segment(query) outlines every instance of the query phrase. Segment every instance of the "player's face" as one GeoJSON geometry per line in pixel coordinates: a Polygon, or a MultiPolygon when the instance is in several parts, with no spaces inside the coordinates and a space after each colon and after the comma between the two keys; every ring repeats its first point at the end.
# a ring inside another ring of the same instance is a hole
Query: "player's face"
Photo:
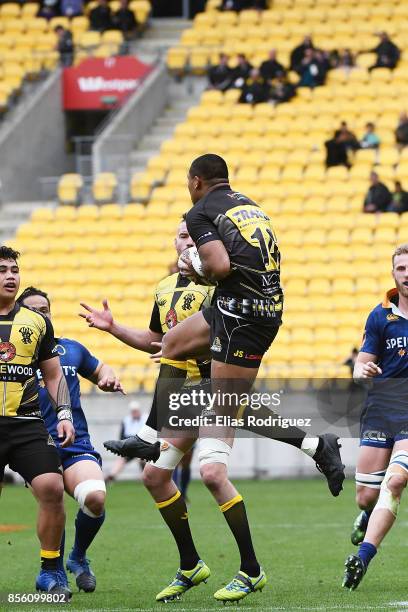
{"type": "Polygon", "coordinates": [[[47,301],[45,297],[38,295],[34,295],[28,297],[24,299],[24,305],[31,307],[38,311],[51,320],[51,315],[50,308],[47,301]]]}
{"type": "Polygon", "coordinates": [[[195,245],[191,238],[188,232],[187,227],[184,221],[180,223],[175,240],[175,246],[178,256],[186,249],[195,245]]]}
{"type": "Polygon", "coordinates": [[[12,300],[16,297],[20,284],[20,275],[19,268],[16,262],[17,261],[1,259],[0,262],[0,299],[5,300],[12,300]]]}
{"type": "Polygon", "coordinates": [[[392,272],[398,292],[404,297],[408,298],[408,254],[403,254],[395,257],[394,262],[393,272],[392,272]]]}

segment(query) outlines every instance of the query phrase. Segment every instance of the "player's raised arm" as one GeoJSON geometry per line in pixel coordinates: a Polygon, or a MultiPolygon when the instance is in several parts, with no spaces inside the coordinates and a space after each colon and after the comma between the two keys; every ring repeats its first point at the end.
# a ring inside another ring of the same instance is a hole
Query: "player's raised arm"
{"type": "Polygon", "coordinates": [[[61,367],[59,357],[53,357],[39,363],[39,367],[52,404],[57,412],[58,423],[57,427],[58,437],[62,440],[61,445],[63,447],[71,445],[74,441],[75,437],[75,431],[72,417],[70,396],[68,386],[61,367]]]}
{"type": "Polygon", "coordinates": [[[373,354],[360,351],[357,357],[354,367],[353,376],[354,380],[358,380],[372,378],[382,373],[381,368],[375,363],[378,361],[378,357],[373,354]]]}
{"type": "Polygon", "coordinates": [[[114,319],[106,299],[102,301],[103,306],[103,310],[98,310],[86,304],[81,302],[81,306],[87,311],[78,314],[86,320],[89,326],[109,333],[124,343],[134,348],[151,354],[157,351],[156,346],[152,346],[152,342],[160,342],[163,336],[163,332],[157,332],[150,328],[145,330],[141,330],[133,328],[117,323],[114,319]]]}
{"type": "Polygon", "coordinates": [[[119,379],[112,368],[106,364],[100,363],[95,371],[89,378],[92,382],[98,386],[102,391],[109,392],[119,392],[125,395],[126,394],[123,388],[119,379]]]}

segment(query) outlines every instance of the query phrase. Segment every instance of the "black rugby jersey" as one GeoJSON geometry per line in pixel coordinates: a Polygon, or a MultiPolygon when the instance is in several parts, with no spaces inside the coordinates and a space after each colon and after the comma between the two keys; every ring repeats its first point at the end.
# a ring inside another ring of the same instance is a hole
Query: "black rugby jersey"
{"type": "Polygon", "coordinates": [[[230,258],[232,271],[226,278],[218,282],[216,293],[216,302],[219,309],[244,318],[259,320],[260,323],[280,324],[283,305],[283,294],[280,282],[280,254],[276,237],[269,217],[257,204],[241,193],[233,191],[227,182],[213,188],[189,210],[186,220],[188,232],[198,248],[205,243],[216,240],[222,240],[230,258]]]}
{"type": "Polygon", "coordinates": [[[39,312],[16,303],[11,312],[6,315],[0,315],[0,417],[36,417],[41,418],[38,395],[38,387],[36,375],[38,364],[56,356],[54,334],[51,322],[39,312]]]}

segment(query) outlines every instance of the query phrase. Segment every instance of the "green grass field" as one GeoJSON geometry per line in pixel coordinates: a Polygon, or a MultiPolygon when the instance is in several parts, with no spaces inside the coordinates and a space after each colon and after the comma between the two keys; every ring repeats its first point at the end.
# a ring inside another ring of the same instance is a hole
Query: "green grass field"
{"type": "MultiPolygon", "coordinates": [[[[303,481],[238,482],[238,488],[246,501],[257,554],[267,573],[269,581],[263,592],[248,596],[238,609],[279,610],[408,610],[408,590],[406,576],[408,552],[406,535],[408,510],[402,506],[397,525],[372,563],[369,572],[356,592],[351,593],[341,588],[344,557],[355,548],[349,542],[350,527],[356,513],[354,502],[354,485],[350,480],[340,498],[331,498],[323,480],[301,480],[303,481]]],[[[89,553],[98,582],[97,590],[93,595],[75,592],[69,610],[159,610],[165,604],[155,605],[155,595],[173,576],[178,566],[175,545],[148,495],[138,483],[119,483],[109,487],[106,522],[89,553]]],[[[225,609],[211,597],[216,589],[230,580],[239,567],[236,548],[222,515],[200,482],[191,484],[189,515],[198,550],[213,572],[209,582],[189,591],[180,602],[165,605],[179,611],[225,609]]],[[[30,528],[23,532],[0,533],[0,592],[32,592],[38,565],[38,543],[35,535],[36,505],[30,493],[22,487],[7,486],[2,495],[0,524],[25,524],[30,528]]],[[[67,548],[71,545],[76,504],[67,499],[67,548]]],[[[10,610],[20,608],[42,610],[51,609],[45,605],[36,607],[4,604],[1,609],[10,610]]]]}

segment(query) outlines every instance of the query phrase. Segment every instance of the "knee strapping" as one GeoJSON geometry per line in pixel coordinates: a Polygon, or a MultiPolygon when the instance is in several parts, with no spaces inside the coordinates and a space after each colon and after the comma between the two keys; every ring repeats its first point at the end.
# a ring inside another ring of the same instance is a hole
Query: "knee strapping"
{"type": "Polygon", "coordinates": [[[83,512],[89,516],[93,518],[97,517],[86,505],[86,499],[89,494],[95,492],[102,492],[106,493],[106,487],[104,481],[95,479],[90,479],[82,482],[77,485],[74,490],[74,497],[80,506],[83,512]]]}
{"type": "Polygon", "coordinates": [[[369,488],[376,489],[380,489],[383,480],[385,476],[386,472],[385,470],[378,471],[369,473],[362,473],[356,472],[355,477],[356,484],[362,486],[369,488]]]}
{"type": "Polygon", "coordinates": [[[220,463],[228,465],[228,461],[231,450],[231,447],[227,443],[222,440],[210,438],[203,438],[199,440],[199,451],[198,455],[200,466],[213,463],[220,463]]]}
{"type": "Polygon", "coordinates": [[[162,469],[172,470],[176,468],[185,453],[184,452],[165,440],[161,440],[161,450],[159,459],[154,463],[155,467],[162,469]]]}
{"type": "Polygon", "coordinates": [[[388,487],[388,483],[393,476],[402,476],[407,482],[408,478],[408,452],[403,450],[395,452],[391,459],[383,481],[381,485],[379,498],[375,507],[374,510],[379,509],[388,509],[396,518],[400,502],[399,497],[396,497],[388,487]]]}

